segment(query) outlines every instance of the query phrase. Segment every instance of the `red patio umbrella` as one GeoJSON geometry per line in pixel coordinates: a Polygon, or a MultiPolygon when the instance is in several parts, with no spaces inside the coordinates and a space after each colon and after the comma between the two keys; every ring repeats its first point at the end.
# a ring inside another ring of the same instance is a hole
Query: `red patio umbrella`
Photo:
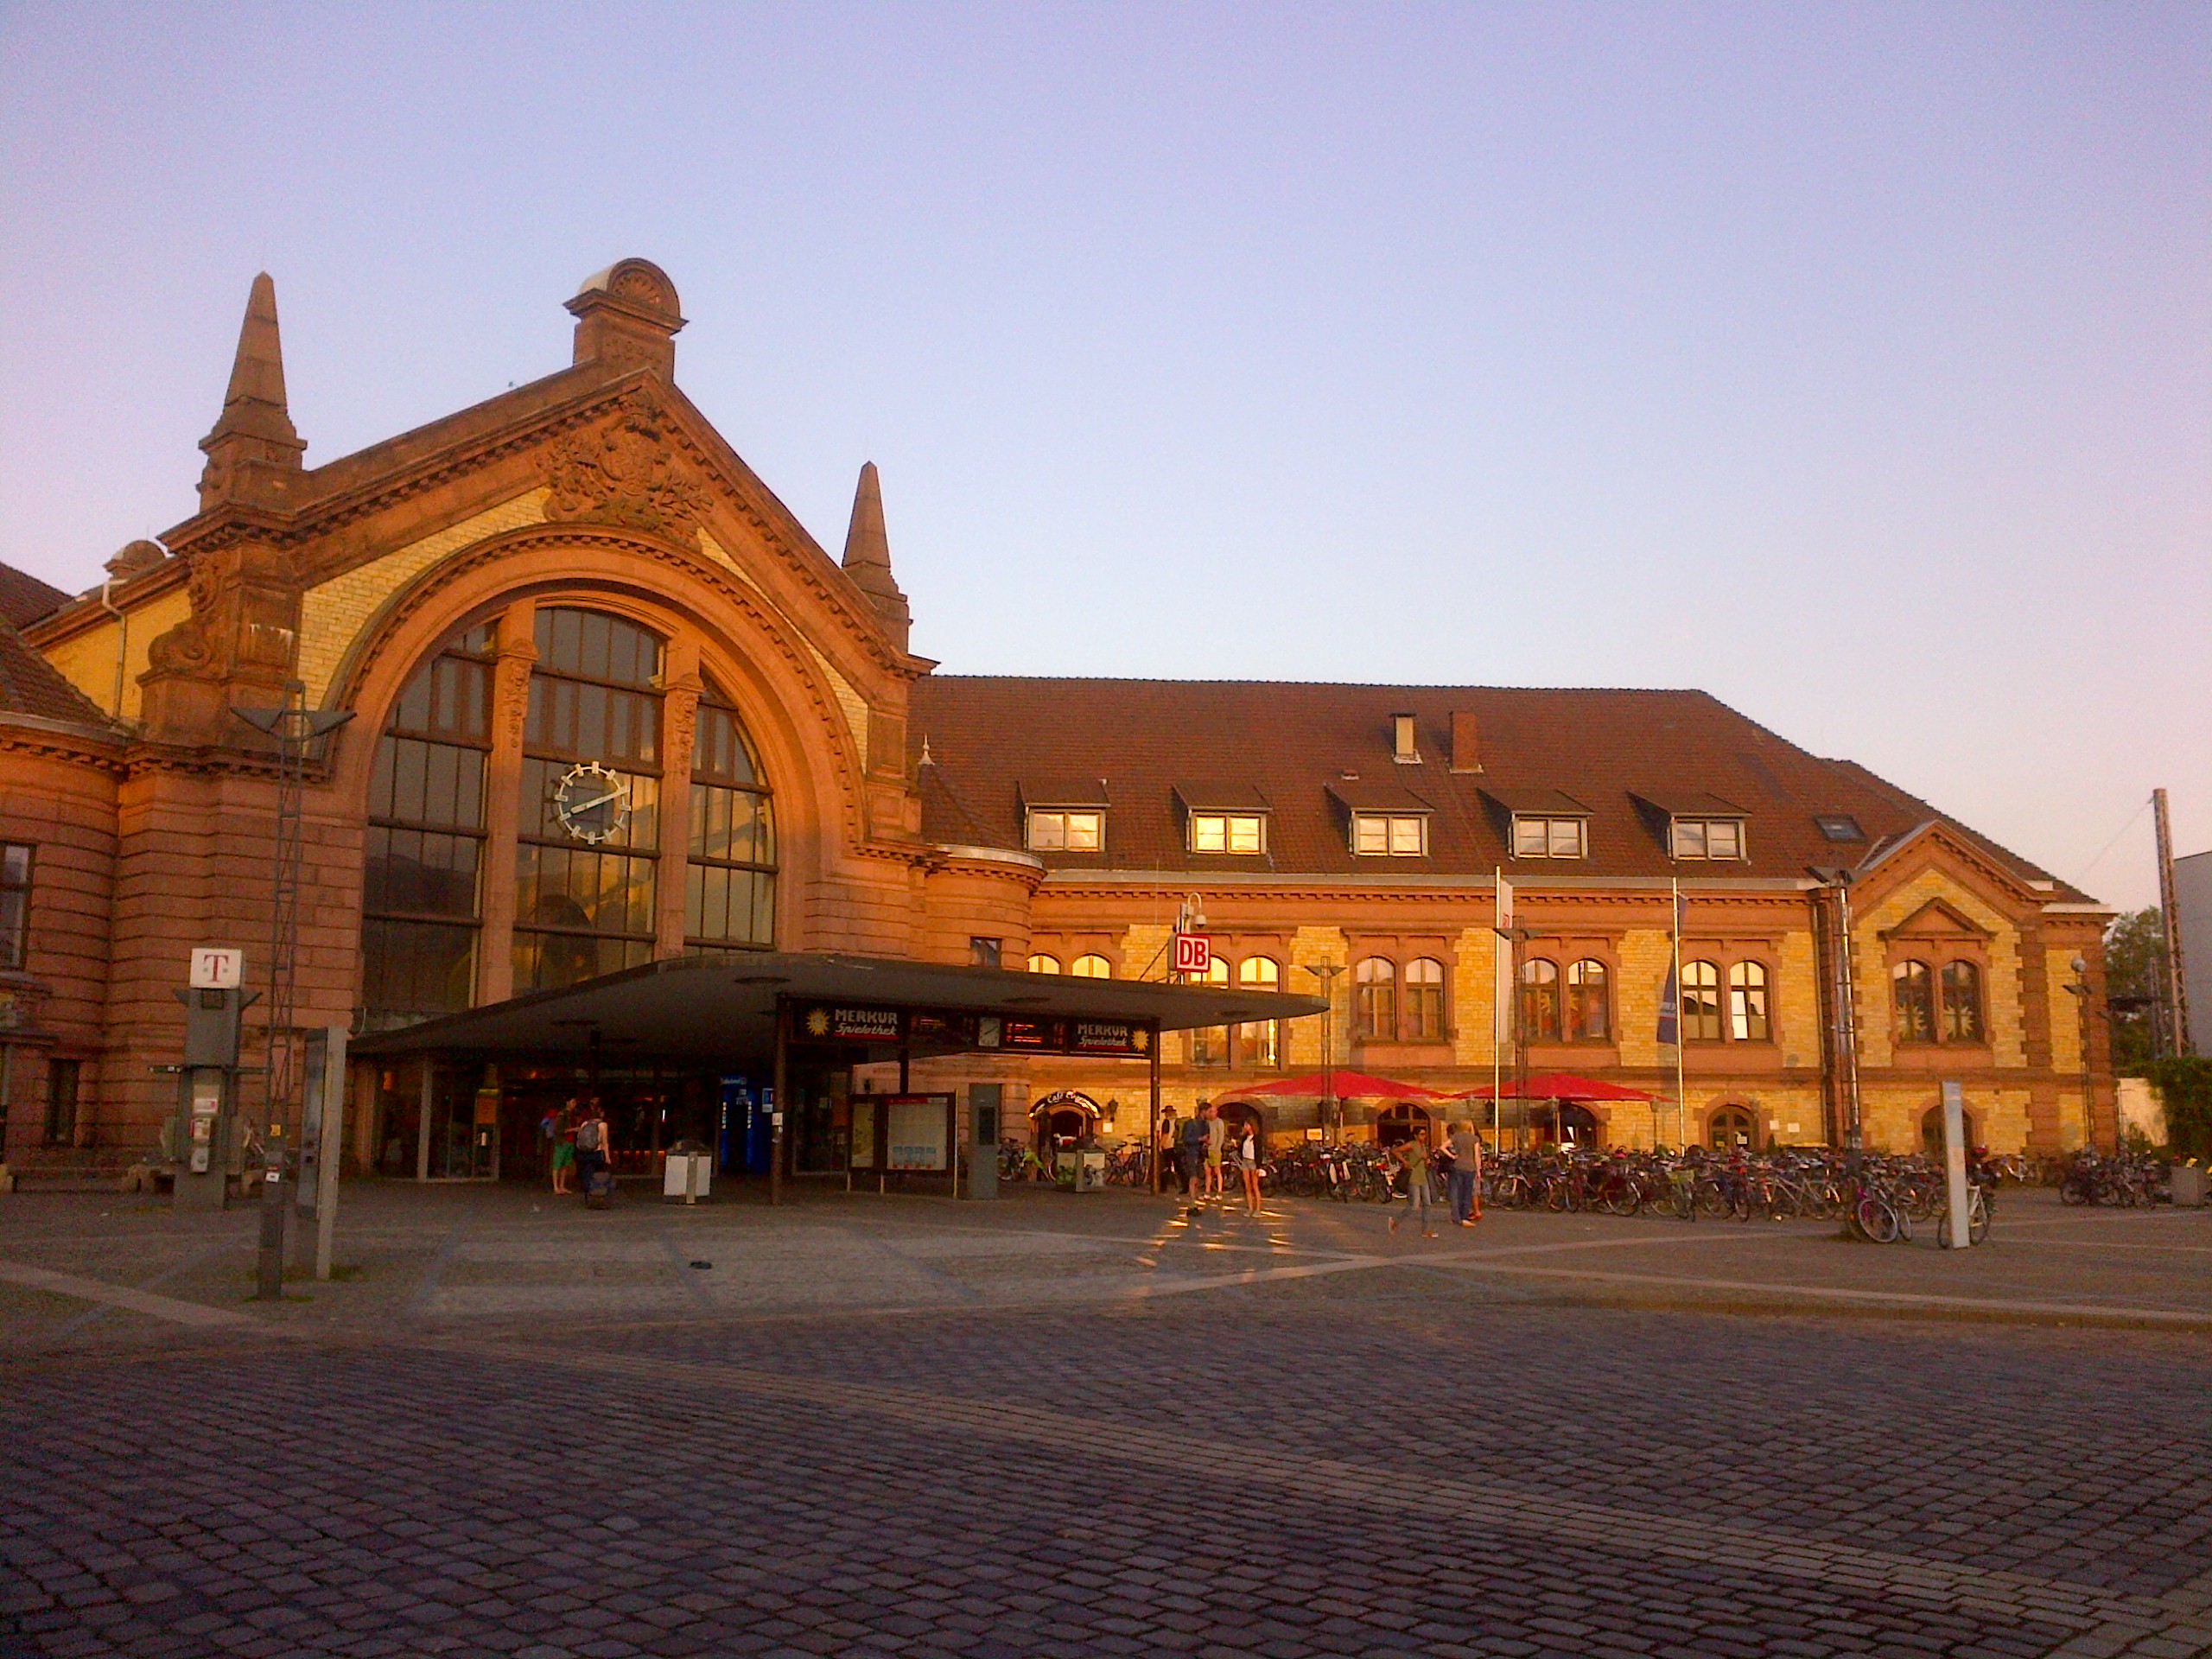
{"type": "MultiPolygon", "coordinates": [[[[1553,1072],[1531,1074],[1523,1084],[1509,1078],[1496,1092],[1503,1098],[1577,1102],[1597,1101],[1651,1101],[1655,1096],[1648,1092],[1573,1074],[1553,1072]]],[[[1486,1084],[1466,1090],[1451,1098],[1491,1098],[1494,1088],[1486,1084]]]]}
{"type": "Polygon", "coordinates": [[[1234,1091],[1237,1094],[1369,1099],[1434,1100],[1446,1097],[1439,1091],[1418,1085],[1350,1070],[1337,1069],[1324,1072],[1309,1073],[1234,1091]]]}

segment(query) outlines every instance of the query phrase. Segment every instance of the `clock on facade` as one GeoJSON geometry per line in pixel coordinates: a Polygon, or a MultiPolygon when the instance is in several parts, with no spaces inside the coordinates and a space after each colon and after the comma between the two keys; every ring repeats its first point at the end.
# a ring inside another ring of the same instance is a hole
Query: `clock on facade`
{"type": "Polygon", "coordinates": [[[558,821],[573,838],[594,845],[607,841],[621,830],[630,817],[630,785],[621,775],[595,761],[576,764],[560,778],[552,789],[552,801],[558,821]]]}

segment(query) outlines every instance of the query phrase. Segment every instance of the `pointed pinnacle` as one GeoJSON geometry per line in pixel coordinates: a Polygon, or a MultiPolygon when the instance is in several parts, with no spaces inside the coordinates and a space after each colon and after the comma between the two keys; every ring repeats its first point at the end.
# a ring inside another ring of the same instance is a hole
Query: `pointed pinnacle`
{"type": "Polygon", "coordinates": [[[253,280],[221,414],[209,440],[237,432],[302,448],[289,415],[273,281],[265,271],[253,280]]]}
{"type": "Polygon", "coordinates": [[[889,579],[891,565],[878,472],[873,461],[865,463],[861,471],[842,563],[862,588],[877,590],[880,585],[897,591],[889,579]],[[880,571],[880,583],[872,578],[880,571]]]}

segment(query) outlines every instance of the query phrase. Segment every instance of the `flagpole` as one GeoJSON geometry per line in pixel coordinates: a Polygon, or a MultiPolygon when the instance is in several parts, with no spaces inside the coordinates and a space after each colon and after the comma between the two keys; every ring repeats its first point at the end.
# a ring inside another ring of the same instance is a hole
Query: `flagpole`
{"type": "MultiPolygon", "coordinates": [[[[1491,1149],[1494,1154],[1503,1151],[1500,1126],[1502,1077],[1502,1041],[1505,1020],[1502,1008],[1493,1006],[1493,1088],[1491,1098],[1491,1149]]],[[[1499,956],[1503,945],[1504,905],[1502,868],[1494,867],[1493,986],[1493,1001],[1496,1005],[1505,981],[1499,956]]]]}
{"type": "Polygon", "coordinates": [[[1681,972],[1682,902],[1678,875],[1672,880],[1672,906],[1673,960],[1676,1003],[1675,1054],[1678,1142],[1687,1147],[1687,1106],[1685,1077],[1686,1019],[1687,1010],[1681,972]]]}

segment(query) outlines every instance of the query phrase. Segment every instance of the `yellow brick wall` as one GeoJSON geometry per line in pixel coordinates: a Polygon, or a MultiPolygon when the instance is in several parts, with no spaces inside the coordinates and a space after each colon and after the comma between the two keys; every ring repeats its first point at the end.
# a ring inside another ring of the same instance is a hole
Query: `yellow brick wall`
{"type": "Polygon", "coordinates": [[[1780,943],[1777,983],[1772,996],[1775,1041],[1786,1065],[1818,1065],[1821,1052],[1818,969],[1810,927],[1784,933],[1780,943]]]}
{"type": "Polygon", "coordinates": [[[2056,1072],[2077,1078],[2082,1064],[2081,997],[2065,988],[2077,982],[2070,964],[2075,950],[2071,947],[2047,949],[2043,955],[2047,1003],[2051,1012],[2051,1066],[2056,1072]]]}
{"type": "Polygon", "coordinates": [[[1658,1045],[1656,1029],[1659,1001],[1673,957],[1673,944],[1665,930],[1627,930],[1619,943],[1621,973],[1615,997],[1617,1043],[1622,1065],[1632,1066],[1673,1065],[1674,1049],[1658,1045]]]}
{"type": "Polygon", "coordinates": [[[543,505],[548,491],[535,489],[309,588],[302,597],[299,665],[309,706],[320,705],[346,656],[369,620],[394,593],[439,560],[496,534],[544,521],[543,505]]]}
{"type": "MultiPolygon", "coordinates": [[[[60,672],[105,712],[113,709],[118,624],[106,620],[98,627],[84,631],[47,648],[43,654],[60,672]]],[[[137,678],[149,665],[149,652],[153,639],[189,617],[191,610],[188,589],[179,585],[130,610],[121,713],[125,719],[138,719],[142,705],[142,690],[137,678]]]]}
{"type": "MultiPolygon", "coordinates": [[[[1166,963],[1164,950],[1173,926],[1149,923],[1129,925],[1121,941],[1122,976],[1134,978],[1143,976],[1149,964],[1156,976],[1166,963]]],[[[1163,1065],[1180,1064],[1187,1058],[1185,1033],[1163,1033],[1161,1056],[1163,1065]]]]}
{"type": "Polygon", "coordinates": [[[1497,956],[1508,947],[1491,926],[1472,926],[1462,930],[1458,943],[1453,977],[1455,1021],[1453,1062],[1459,1065],[1491,1065],[1497,1057],[1496,1039],[1497,956]]]}
{"type": "MultiPolygon", "coordinates": [[[[1342,929],[1332,927],[1300,926],[1292,937],[1289,950],[1289,976],[1283,989],[1302,995],[1319,993],[1320,979],[1303,970],[1308,966],[1331,963],[1349,968],[1349,943],[1342,929]]],[[[1290,1070],[1302,1071],[1320,1068],[1323,1061],[1323,1028],[1319,1018],[1304,1018],[1288,1022],[1287,1058],[1290,1070]]],[[[1345,1064],[1350,1028],[1351,976],[1349,971],[1336,976],[1331,991],[1330,1037],[1331,1058],[1338,1066],[1345,1064]]]]}

